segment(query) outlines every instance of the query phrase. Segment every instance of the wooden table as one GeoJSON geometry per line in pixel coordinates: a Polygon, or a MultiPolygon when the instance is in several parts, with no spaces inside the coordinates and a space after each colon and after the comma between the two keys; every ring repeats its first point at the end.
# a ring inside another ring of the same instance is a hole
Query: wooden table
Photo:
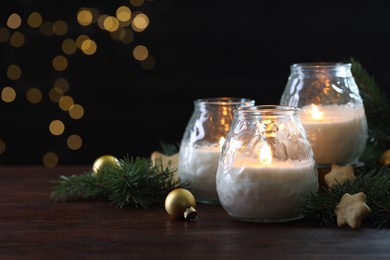
{"type": "Polygon", "coordinates": [[[0,259],[155,259],[266,259],[390,259],[390,231],[386,229],[379,229],[363,227],[357,230],[346,228],[314,226],[300,221],[277,224],[264,224],[243,222],[230,218],[220,205],[196,205],[199,213],[196,223],[172,219],[166,212],[163,205],[154,205],[148,209],[138,208],[119,209],[105,201],[55,203],[50,198],[52,181],[57,180],[60,175],[78,174],[88,170],[90,166],[61,166],[51,169],[38,166],[1,166],[0,171],[1,194],[0,199],[0,259]]]}

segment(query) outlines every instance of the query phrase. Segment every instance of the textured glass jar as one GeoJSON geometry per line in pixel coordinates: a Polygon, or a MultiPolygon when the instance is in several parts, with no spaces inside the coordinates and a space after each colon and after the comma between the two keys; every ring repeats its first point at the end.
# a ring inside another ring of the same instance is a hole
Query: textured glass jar
{"type": "Polygon", "coordinates": [[[262,105],[237,109],[234,113],[234,119],[222,150],[216,177],[216,185],[220,203],[229,215],[236,219],[253,222],[285,222],[302,218],[299,206],[302,196],[311,192],[317,192],[319,187],[317,171],[312,150],[299,117],[299,109],[295,107],[268,105],[262,105]]]}
{"type": "Polygon", "coordinates": [[[281,105],[295,106],[301,109],[300,116],[313,150],[317,166],[327,168],[333,163],[341,165],[348,164],[353,165],[357,163],[365,148],[368,135],[368,131],[367,124],[363,102],[357,85],[351,71],[351,63],[340,63],[324,62],[314,63],[301,63],[293,64],[290,68],[290,74],[280,102],[281,105]]]}
{"type": "Polygon", "coordinates": [[[194,101],[194,110],[184,132],[179,150],[178,173],[181,180],[189,182],[197,202],[207,204],[218,204],[219,202],[216,190],[215,178],[222,145],[229,130],[233,117],[233,110],[242,106],[250,106],[255,104],[255,101],[247,98],[231,97],[218,97],[214,98],[198,99],[194,101]]]}

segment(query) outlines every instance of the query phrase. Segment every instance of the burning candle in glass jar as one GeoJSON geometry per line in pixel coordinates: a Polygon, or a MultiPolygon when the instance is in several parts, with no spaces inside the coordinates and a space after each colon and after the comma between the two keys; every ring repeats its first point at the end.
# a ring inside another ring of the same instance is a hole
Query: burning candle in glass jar
{"type": "Polygon", "coordinates": [[[363,106],[337,105],[324,105],[318,106],[313,104],[301,108],[300,117],[308,138],[313,150],[315,159],[317,165],[330,165],[333,163],[341,164],[348,163],[356,163],[353,158],[357,158],[364,148],[367,135],[367,126],[365,114],[363,106]]]}
{"type": "Polygon", "coordinates": [[[313,153],[298,114],[299,109],[295,107],[266,105],[236,109],[235,118],[226,139],[219,163],[216,178],[217,192],[222,206],[232,217],[241,220],[255,222],[283,222],[297,219],[302,217],[299,207],[299,203],[304,195],[310,192],[316,192],[319,186],[318,181],[318,174],[315,164],[313,153]]]}
{"type": "Polygon", "coordinates": [[[181,181],[188,182],[197,202],[205,204],[219,204],[219,200],[216,191],[216,182],[215,177],[221,151],[226,135],[229,131],[233,117],[234,110],[238,108],[254,105],[254,100],[246,98],[232,97],[220,97],[216,98],[198,99],[194,101],[194,109],[182,137],[180,147],[178,165],[178,175],[181,181]]]}
{"type": "Polygon", "coordinates": [[[313,149],[316,163],[318,168],[329,168],[333,163],[342,165],[347,164],[354,165],[359,163],[358,161],[364,150],[367,139],[368,131],[363,102],[359,92],[359,88],[354,78],[352,71],[352,64],[340,62],[310,62],[306,63],[298,63],[290,65],[290,74],[279,104],[300,107],[301,120],[313,149]]]}
{"type": "Polygon", "coordinates": [[[260,148],[259,158],[251,158],[243,157],[238,155],[232,168],[230,171],[229,178],[220,178],[218,185],[218,192],[221,203],[229,212],[230,215],[243,220],[257,219],[263,222],[273,222],[273,219],[277,221],[285,219],[292,219],[301,217],[299,212],[298,203],[304,193],[317,191],[318,187],[317,178],[313,173],[314,161],[306,160],[302,161],[294,160],[288,160],[282,161],[274,159],[272,155],[271,147],[266,143],[260,148]]]}

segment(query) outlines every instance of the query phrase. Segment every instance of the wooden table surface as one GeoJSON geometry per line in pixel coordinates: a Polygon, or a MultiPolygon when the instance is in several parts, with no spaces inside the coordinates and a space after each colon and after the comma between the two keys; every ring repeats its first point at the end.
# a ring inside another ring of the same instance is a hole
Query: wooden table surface
{"type": "Polygon", "coordinates": [[[88,170],[90,166],[60,166],[53,168],[45,168],[41,166],[1,166],[0,171],[0,187],[2,195],[0,197],[0,259],[183,259],[332,259],[390,259],[390,230],[365,227],[355,230],[347,228],[313,226],[302,221],[274,224],[249,223],[231,219],[220,205],[197,205],[198,219],[195,223],[172,219],[166,212],[163,205],[156,204],[149,208],[131,208],[119,209],[105,201],[64,202],[56,203],[50,199],[52,181],[57,180],[60,175],[78,174],[88,170]]]}

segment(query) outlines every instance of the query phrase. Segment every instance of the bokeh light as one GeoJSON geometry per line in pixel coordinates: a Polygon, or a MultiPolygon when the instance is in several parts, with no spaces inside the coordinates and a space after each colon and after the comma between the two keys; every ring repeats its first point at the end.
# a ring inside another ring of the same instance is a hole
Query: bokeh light
{"type": "Polygon", "coordinates": [[[84,113],[84,108],[79,104],[76,104],[72,105],[69,109],[69,114],[71,118],[76,119],[81,119],[83,117],[84,113]]]}
{"type": "Polygon", "coordinates": [[[33,104],[37,104],[37,103],[41,102],[43,96],[41,90],[37,88],[33,88],[29,89],[26,95],[27,100],[31,103],[33,104]]]}
{"type": "Polygon", "coordinates": [[[92,39],[88,39],[82,42],[81,49],[83,53],[87,55],[91,55],[95,53],[97,49],[97,45],[96,45],[95,41],[91,40],[92,39]]]}
{"type": "Polygon", "coordinates": [[[9,17],[7,21],[7,26],[11,29],[16,29],[20,27],[21,26],[22,20],[20,16],[16,13],[12,13],[9,17]]]}
{"type": "Polygon", "coordinates": [[[33,28],[37,28],[42,25],[43,20],[41,14],[38,13],[38,12],[34,12],[30,14],[27,21],[28,25],[33,28]]]}
{"type": "Polygon", "coordinates": [[[83,143],[82,138],[78,135],[76,134],[72,134],[74,135],[70,135],[67,140],[67,145],[69,149],[73,150],[77,150],[81,148],[83,143]]]}
{"type": "Polygon", "coordinates": [[[141,32],[145,30],[148,27],[149,23],[149,19],[146,15],[142,13],[138,13],[134,18],[132,22],[132,26],[133,30],[137,32],[141,32]]]}
{"type": "Polygon", "coordinates": [[[58,71],[63,71],[68,67],[68,63],[67,58],[61,55],[58,55],[53,59],[52,64],[53,68],[58,71]]]}
{"type": "MultiPolygon", "coordinates": [[[[4,48],[12,48],[13,55],[5,57],[6,62],[3,66],[2,78],[11,81],[1,87],[1,101],[8,105],[16,100],[19,94],[24,98],[17,101],[36,106],[33,111],[44,111],[45,102],[55,102],[57,111],[50,111],[61,119],[46,119],[49,124],[49,133],[54,136],[59,136],[65,134],[65,125],[71,125],[73,120],[80,120],[84,118],[86,108],[81,104],[76,104],[73,97],[69,95],[70,91],[69,75],[72,70],[72,61],[86,59],[99,51],[99,58],[104,51],[104,55],[111,55],[117,51],[111,50],[101,43],[101,38],[99,34],[107,34],[118,44],[132,45],[137,34],[145,30],[149,25],[149,17],[139,8],[144,4],[144,0],[131,0],[127,3],[118,3],[107,10],[102,10],[92,7],[80,6],[71,14],[66,16],[56,15],[55,10],[48,14],[37,5],[35,10],[16,9],[6,15],[0,28],[0,44],[4,44],[4,48]],[[36,80],[39,74],[47,75],[49,82],[36,80]],[[36,68],[36,64],[41,64],[42,60],[47,61],[47,67],[36,68]],[[48,51],[45,46],[50,42],[53,46],[54,53],[48,51]],[[65,118],[60,114],[64,112],[68,112],[65,118]],[[47,69],[51,70],[49,74],[45,73],[47,69]],[[37,52],[29,55],[28,51],[37,52]]],[[[139,45],[126,47],[126,53],[131,52],[131,60],[125,54],[122,58],[138,63],[145,70],[152,70],[155,66],[156,62],[145,45],[139,45]]],[[[42,155],[42,163],[47,167],[55,167],[59,162],[61,153],[51,148],[42,155]]],[[[74,133],[67,138],[66,145],[72,151],[78,150],[84,145],[80,133],[74,133]]],[[[6,144],[7,136],[0,138],[0,154],[7,153],[6,144]]],[[[79,87],[79,82],[74,86],[79,87]]],[[[48,127],[46,122],[43,127],[48,127]]]]}
{"type": "Polygon", "coordinates": [[[68,31],[68,26],[65,21],[59,20],[60,21],[56,21],[53,25],[53,31],[56,35],[61,36],[65,35],[68,31]]]}
{"type": "Polygon", "coordinates": [[[47,167],[47,168],[51,168],[56,166],[58,164],[59,160],[59,159],[58,155],[54,152],[48,152],[46,153],[45,153],[42,159],[43,165],[47,167]]]}
{"type": "Polygon", "coordinates": [[[53,120],[49,125],[49,129],[50,133],[57,136],[63,134],[65,127],[64,123],[60,120],[53,120]]]}
{"type": "Polygon", "coordinates": [[[148,56],[148,50],[145,46],[141,45],[136,46],[133,50],[133,55],[135,59],[141,61],[145,60],[148,56]]]}
{"type": "Polygon", "coordinates": [[[16,91],[11,87],[7,86],[2,89],[1,96],[2,101],[9,103],[14,101],[16,97],[16,91]]]}
{"type": "Polygon", "coordinates": [[[129,0],[130,4],[134,6],[135,7],[139,7],[143,5],[144,4],[144,0],[129,0]]]}
{"type": "Polygon", "coordinates": [[[59,78],[55,80],[54,85],[56,87],[61,89],[62,91],[61,97],[65,92],[66,94],[69,90],[70,86],[68,80],[67,80],[64,78],[59,78]]]}
{"type": "Polygon", "coordinates": [[[113,16],[106,16],[103,22],[103,28],[108,31],[110,32],[114,32],[114,31],[118,30],[119,26],[119,22],[118,19],[113,16]]]}
{"type": "Polygon", "coordinates": [[[25,38],[23,34],[19,32],[13,32],[10,38],[10,45],[16,48],[19,48],[23,46],[25,42],[25,38]]]}
{"type": "Polygon", "coordinates": [[[62,43],[61,47],[63,52],[68,55],[74,54],[77,50],[77,46],[75,41],[72,39],[65,39],[62,43]]]}
{"type": "Polygon", "coordinates": [[[89,36],[88,36],[84,34],[80,35],[79,35],[76,40],[76,45],[80,50],[82,47],[82,45],[84,41],[90,39],[89,36]]]}
{"type": "Polygon", "coordinates": [[[60,101],[59,100],[63,97],[64,93],[64,91],[59,87],[54,87],[49,90],[49,98],[52,102],[56,103],[60,101]]]}
{"type": "Polygon", "coordinates": [[[9,66],[7,70],[7,77],[11,80],[17,80],[21,77],[22,73],[22,72],[21,68],[17,65],[15,64],[13,64],[9,66]]]}
{"type": "Polygon", "coordinates": [[[80,8],[77,14],[77,20],[79,24],[83,26],[87,26],[91,24],[93,19],[93,15],[90,9],[88,8],[80,8]]]}
{"type": "Polygon", "coordinates": [[[131,11],[129,7],[125,6],[121,6],[117,9],[116,14],[116,16],[119,21],[124,23],[129,21],[131,18],[131,11]]]}
{"type": "Polygon", "coordinates": [[[64,111],[69,111],[70,107],[74,104],[74,101],[72,97],[70,96],[64,96],[60,98],[59,103],[59,107],[64,111]]]}

